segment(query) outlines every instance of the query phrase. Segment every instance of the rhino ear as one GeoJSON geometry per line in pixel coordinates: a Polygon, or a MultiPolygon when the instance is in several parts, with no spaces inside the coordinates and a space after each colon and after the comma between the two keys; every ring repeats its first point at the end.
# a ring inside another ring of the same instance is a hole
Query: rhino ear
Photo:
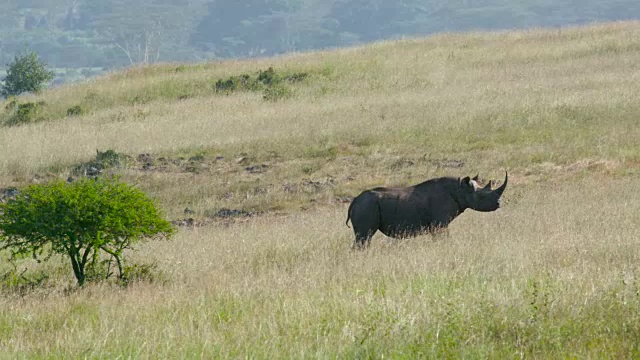
{"type": "Polygon", "coordinates": [[[478,180],[479,182],[479,174],[478,174],[471,179],[477,182],[478,180]]]}

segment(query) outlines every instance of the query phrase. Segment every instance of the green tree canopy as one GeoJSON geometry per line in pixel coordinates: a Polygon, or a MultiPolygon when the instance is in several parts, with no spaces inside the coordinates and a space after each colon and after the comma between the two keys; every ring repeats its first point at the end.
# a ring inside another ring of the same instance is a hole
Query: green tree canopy
{"type": "Polygon", "coordinates": [[[153,201],[140,190],[115,178],[103,179],[92,179],[86,178],[69,184],[60,180],[45,184],[30,185],[21,191],[16,198],[0,205],[0,250],[5,249],[11,251],[12,256],[32,255],[35,259],[44,256],[46,260],[54,253],[69,257],[78,284],[82,286],[85,282],[87,265],[95,263],[101,252],[115,258],[122,278],[122,252],[140,240],[160,235],[169,236],[173,233],[172,225],[161,217],[153,201]]]}
{"type": "Polygon", "coordinates": [[[37,92],[41,90],[45,84],[53,79],[54,73],[46,69],[46,64],[40,61],[34,51],[16,55],[14,61],[8,65],[7,76],[4,78],[3,83],[0,87],[0,94],[6,97],[18,95],[25,92],[37,92]]]}

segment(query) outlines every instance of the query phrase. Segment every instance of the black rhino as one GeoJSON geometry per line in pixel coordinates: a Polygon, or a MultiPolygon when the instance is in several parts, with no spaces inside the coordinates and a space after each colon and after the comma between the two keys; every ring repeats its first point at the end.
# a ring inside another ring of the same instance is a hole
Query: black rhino
{"type": "Polygon", "coordinates": [[[379,230],[385,235],[396,238],[412,237],[422,234],[445,230],[452,221],[467,209],[486,212],[495,211],[500,207],[500,199],[507,185],[508,179],[506,172],[504,182],[498,189],[492,189],[491,181],[484,187],[480,187],[477,182],[478,176],[473,178],[467,177],[462,178],[446,177],[434,178],[413,186],[407,187],[392,188],[380,187],[364,191],[353,200],[348,209],[347,226],[350,219],[355,235],[355,247],[363,247],[368,245],[375,232],[379,230]]]}

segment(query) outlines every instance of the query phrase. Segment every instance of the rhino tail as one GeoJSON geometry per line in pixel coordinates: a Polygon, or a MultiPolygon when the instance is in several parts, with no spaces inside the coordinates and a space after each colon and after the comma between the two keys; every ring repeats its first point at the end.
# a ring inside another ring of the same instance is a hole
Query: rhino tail
{"type": "Polygon", "coordinates": [[[345,223],[348,228],[351,228],[348,223],[349,223],[351,216],[351,212],[353,207],[356,200],[355,197],[351,202],[348,208],[348,215],[345,223]]]}

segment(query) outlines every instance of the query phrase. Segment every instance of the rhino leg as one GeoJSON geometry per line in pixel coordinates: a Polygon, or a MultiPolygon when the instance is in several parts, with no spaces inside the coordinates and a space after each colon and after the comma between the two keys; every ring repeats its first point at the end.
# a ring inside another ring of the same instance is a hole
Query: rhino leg
{"type": "Polygon", "coordinates": [[[379,228],[380,224],[380,214],[377,199],[372,193],[364,193],[356,199],[351,212],[351,223],[352,223],[355,236],[354,248],[363,248],[369,245],[372,237],[379,228]]]}
{"type": "Polygon", "coordinates": [[[359,232],[354,230],[355,234],[355,240],[354,244],[351,248],[358,249],[363,249],[369,246],[369,245],[371,241],[372,237],[376,230],[370,231],[365,231],[359,232]]]}

